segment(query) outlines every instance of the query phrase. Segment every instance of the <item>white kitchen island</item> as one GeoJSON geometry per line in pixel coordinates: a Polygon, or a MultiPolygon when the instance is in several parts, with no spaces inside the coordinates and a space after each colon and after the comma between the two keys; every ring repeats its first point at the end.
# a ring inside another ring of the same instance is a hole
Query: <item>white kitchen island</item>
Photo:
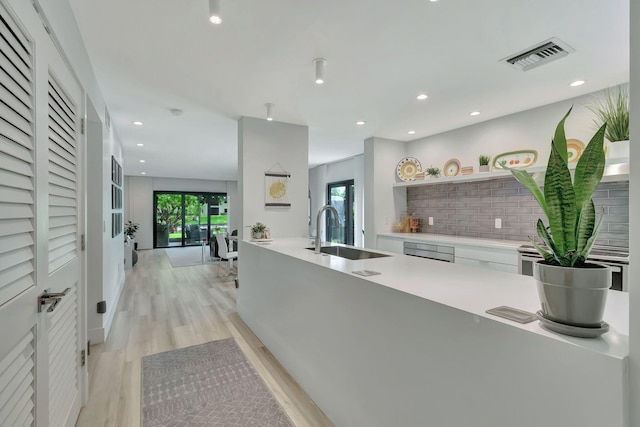
{"type": "Polygon", "coordinates": [[[395,254],[390,257],[354,261],[307,251],[309,239],[276,239],[268,244],[240,242],[238,314],[318,405],[337,426],[536,427],[598,426],[627,427],[628,294],[611,290],[605,315],[611,331],[596,339],[573,338],[544,330],[537,321],[524,325],[484,313],[488,309],[504,305],[535,312],[540,308],[533,278],[395,254]],[[351,273],[363,269],[377,271],[379,275],[363,277],[351,273]]]}

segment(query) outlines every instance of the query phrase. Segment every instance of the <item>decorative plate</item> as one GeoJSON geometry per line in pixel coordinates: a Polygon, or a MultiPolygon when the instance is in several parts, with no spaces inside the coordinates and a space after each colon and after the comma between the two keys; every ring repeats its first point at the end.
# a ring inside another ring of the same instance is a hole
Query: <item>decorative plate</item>
{"type": "Polygon", "coordinates": [[[416,178],[416,174],[422,172],[422,168],[420,162],[416,158],[410,157],[406,157],[401,160],[398,164],[396,170],[398,178],[402,181],[414,181],[416,178]]]}
{"type": "Polygon", "coordinates": [[[454,158],[447,161],[444,166],[443,170],[444,176],[455,176],[459,174],[460,173],[461,165],[459,160],[454,158]]]}
{"type": "Polygon", "coordinates": [[[531,167],[537,162],[538,152],[535,150],[521,150],[502,153],[494,157],[493,169],[497,170],[516,169],[521,169],[531,167]]]}
{"type": "Polygon", "coordinates": [[[584,145],[583,142],[577,139],[566,139],[567,146],[568,162],[571,163],[577,162],[581,156],[584,149],[584,145]]]}

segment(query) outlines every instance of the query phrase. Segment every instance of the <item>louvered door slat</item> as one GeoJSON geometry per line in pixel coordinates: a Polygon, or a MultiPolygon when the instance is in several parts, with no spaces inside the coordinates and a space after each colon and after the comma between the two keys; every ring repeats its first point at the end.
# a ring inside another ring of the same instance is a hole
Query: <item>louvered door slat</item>
{"type": "Polygon", "coordinates": [[[24,105],[30,110],[34,109],[31,96],[32,95],[28,90],[28,82],[25,78],[19,82],[14,79],[15,76],[10,75],[4,68],[9,65],[8,60],[0,54],[0,85],[7,91],[11,93],[24,105]]]}
{"type": "Polygon", "coordinates": [[[75,190],[76,188],[76,182],[64,178],[54,174],[50,174],[49,177],[50,186],[49,187],[50,191],[54,194],[58,194],[57,187],[64,189],[68,189],[75,190]]]}
{"type": "Polygon", "coordinates": [[[9,203],[26,204],[33,204],[33,196],[30,191],[26,191],[20,188],[7,187],[0,185],[0,200],[3,200],[9,203]]]}
{"type": "Polygon", "coordinates": [[[4,420],[3,426],[22,425],[24,421],[33,416],[35,393],[35,388],[33,372],[35,366],[34,359],[34,337],[31,331],[0,361],[0,400],[3,404],[0,408],[0,420],[4,420]]]}
{"type": "Polygon", "coordinates": [[[50,151],[54,152],[59,156],[66,159],[73,164],[76,165],[77,163],[75,156],[76,155],[71,152],[75,153],[75,149],[69,143],[54,132],[49,132],[50,147],[50,151]]]}
{"type": "Polygon", "coordinates": [[[78,381],[76,367],[77,356],[75,352],[77,345],[77,319],[76,315],[77,307],[77,284],[74,284],[68,294],[64,297],[51,318],[51,325],[49,329],[49,370],[51,374],[49,380],[50,394],[49,409],[51,425],[62,425],[72,401],[69,397],[78,391],[78,381]]]}
{"type": "Polygon", "coordinates": [[[13,110],[8,107],[4,104],[0,102],[0,118],[6,122],[12,125],[24,133],[31,136],[33,135],[33,131],[31,128],[32,122],[28,121],[30,120],[18,114],[13,110]]]}
{"type": "Polygon", "coordinates": [[[4,255],[0,261],[0,272],[8,270],[17,265],[22,264],[26,262],[33,256],[33,252],[30,247],[24,247],[20,248],[15,248],[7,249],[1,253],[4,255]]]}
{"type": "Polygon", "coordinates": [[[23,233],[7,236],[0,236],[0,254],[2,254],[16,250],[29,247],[34,244],[32,236],[28,234],[23,233]]]}
{"type": "Polygon", "coordinates": [[[51,91],[49,92],[50,98],[50,102],[56,105],[52,105],[53,109],[57,112],[62,120],[67,123],[70,129],[74,129],[75,127],[74,106],[66,103],[62,90],[52,81],[49,81],[51,91]]]}
{"type": "MultiPolygon", "coordinates": [[[[30,99],[33,94],[31,87],[31,81],[27,78],[13,65],[9,59],[2,54],[0,57],[0,79],[5,87],[11,90],[12,85],[17,85],[21,90],[12,90],[16,95],[20,94],[19,99],[30,99]]],[[[32,105],[30,101],[26,104],[32,105]]]]}
{"type": "Polygon", "coordinates": [[[67,169],[56,163],[53,163],[53,157],[49,164],[49,172],[58,176],[66,179],[73,182],[76,180],[75,173],[73,170],[71,171],[67,169]]]}
{"type": "Polygon", "coordinates": [[[49,164],[48,168],[49,194],[49,272],[54,271],[77,257],[77,208],[77,174],[76,119],[75,106],[54,79],[49,77],[49,100],[48,104],[49,112],[49,164]],[[54,201],[68,199],[67,203],[60,205],[54,201]]]}
{"type": "Polygon", "coordinates": [[[50,216],[53,217],[72,217],[76,216],[77,211],[75,207],[66,207],[60,206],[50,205],[50,216]]]}
{"type": "MultiPolygon", "coordinates": [[[[1,3],[0,6],[0,20],[3,26],[0,32],[8,38],[8,34],[10,33],[15,42],[11,44],[15,50],[19,51],[21,56],[30,58],[33,54],[33,50],[30,42],[15,22],[9,18],[8,12],[1,3]]],[[[31,64],[28,60],[27,63],[31,64]]]]}
{"type": "Polygon", "coordinates": [[[0,203],[0,220],[6,219],[29,218],[33,218],[33,206],[29,205],[21,205],[4,203],[0,203]]]}
{"type": "Polygon", "coordinates": [[[58,105],[54,102],[50,101],[49,105],[50,109],[49,114],[49,119],[56,124],[57,127],[60,131],[63,138],[67,139],[71,139],[73,136],[73,131],[74,127],[73,124],[66,121],[65,113],[60,110],[58,105]]]}
{"type": "Polygon", "coordinates": [[[27,219],[14,219],[10,220],[0,221],[0,237],[16,235],[27,234],[29,238],[33,238],[33,235],[31,233],[33,230],[33,224],[31,220],[27,219]]]}
{"type": "Polygon", "coordinates": [[[67,234],[57,238],[51,239],[51,244],[50,246],[51,250],[56,250],[66,246],[71,246],[75,251],[75,246],[74,244],[76,240],[74,235],[71,234],[67,234]]]}
{"type": "MultiPolygon", "coordinates": [[[[0,181],[0,185],[1,184],[7,185],[7,183],[12,183],[14,179],[19,180],[25,177],[29,179],[33,176],[33,168],[31,164],[15,157],[7,155],[2,155],[4,156],[0,156],[0,170],[4,170],[7,173],[11,172],[14,176],[8,179],[10,181],[0,181]]],[[[34,185],[23,187],[32,189],[34,185]]]]}
{"type": "Polygon", "coordinates": [[[49,198],[49,204],[52,206],[67,206],[74,207],[76,206],[76,202],[75,200],[71,198],[54,195],[50,195],[49,198]]]}
{"type": "Polygon", "coordinates": [[[50,231],[50,238],[54,239],[59,238],[66,235],[72,234],[75,230],[75,224],[70,225],[57,227],[51,230],[50,231]]]}
{"type": "Polygon", "coordinates": [[[15,95],[1,84],[0,87],[0,100],[8,107],[15,111],[19,115],[26,118],[30,121],[34,120],[31,114],[31,107],[33,106],[28,106],[21,102],[19,100],[15,95]]]}
{"type": "Polygon", "coordinates": [[[4,135],[0,131],[0,152],[4,154],[5,156],[10,157],[15,161],[23,162],[28,167],[34,163],[32,147],[26,147],[18,142],[4,135]]]}
{"type": "Polygon", "coordinates": [[[65,158],[61,156],[56,152],[52,150],[50,152],[51,161],[53,162],[62,168],[63,168],[69,171],[75,171],[76,169],[75,163],[70,161],[65,158]]]}
{"type": "Polygon", "coordinates": [[[2,53],[15,69],[18,73],[28,80],[32,80],[27,77],[32,75],[32,71],[28,65],[24,63],[23,58],[18,55],[7,42],[3,37],[0,37],[0,50],[2,53]]]}
{"type": "MultiPolygon", "coordinates": [[[[6,183],[11,182],[11,183],[15,190],[20,190],[26,192],[31,192],[30,198],[33,198],[33,183],[30,177],[24,175],[12,173],[4,170],[0,168],[0,183],[6,183]]],[[[26,199],[27,195],[21,196],[26,199]]]]}
{"type": "Polygon", "coordinates": [[[49,123],[49,132],[50,139],[52,139],[59,145],[67,151],[68,155],[64,157],[68,157],[70,155],[75,156],[75,149],[71,143],[71,136],[66,133],[64,129],[60,127],[60,126],[57,122],[50,120],[49,123]]]}
{"type": "MultiPolygon", "coordinates": [[[[12,143],[17,144],[31,151],[34,149],[33,142],[30,134],[26,134],[23,132],[12,126],[8,126],[1,122],[3,126],[0,126],[0,136],[4,139],[9,141],[12,143]]],[[[31,157],[31,162],[33,162],[33,157],[31,157]]],[[[11,125],[10,122],[6,124],[11,125]]]]}

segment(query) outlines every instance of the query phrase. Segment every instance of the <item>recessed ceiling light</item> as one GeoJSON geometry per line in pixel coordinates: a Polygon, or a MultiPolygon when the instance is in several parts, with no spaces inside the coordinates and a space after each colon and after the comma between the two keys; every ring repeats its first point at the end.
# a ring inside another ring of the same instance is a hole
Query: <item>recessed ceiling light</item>
{"type": "Polygon", "coordinates": [[[575,87],[583,85],[586,82],[582,80],[577,80],[571,83],[570,82],[570,86],[575,87]]]}
{"type": "Polygon", "coordinates": [[[146,175],[146,172],[141,172],[141,175],[146,175]]]}
{"type": "Polygon", "coordinates": [[[412,135],[416,133],[416,132],[415,130],[411,130],[407,132],[409,133],[408,134],[412,135]]]}
{"type": "Polygon", "coordinates": [[[360,126],[365,124],[365,121],[359,120],[361,121],[357,121],[356,124],[357,125],[359,125],[360,126]]]}
{"type": "Polygon", "coordinates": [[[140,147],[144,146],[144,144],[142,143],[137,143],[136,145],[140,147]]]}
{"type": "Polygon", "coordinates": [[[423,100],[428,98],[428,95],[423,93],[424,94],[419,94],[417,97],[418,100],[423,100]]]}
{"type": "Polygon", "coordinates": [[[140,163],[144,163],[147,161],[143,160],[139,160],[140,163]]]}
{"type": "Polygon", "coordinates": [[[138,126],[142,126],[144,124],[140,121],[135,121],[131,123],[135,124],[134,125],[138,126]]]}
{"type": "Polygon", "coordinates": [[[476,116],[480,114],[480,112],[478,111],[474,111],[469,114],[472,116],[476,116]]]}

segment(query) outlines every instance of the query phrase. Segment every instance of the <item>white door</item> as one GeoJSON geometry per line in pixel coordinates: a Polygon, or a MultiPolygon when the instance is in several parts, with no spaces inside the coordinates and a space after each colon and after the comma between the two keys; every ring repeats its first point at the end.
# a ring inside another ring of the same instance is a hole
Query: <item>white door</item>
{"type": "Polygon", "coordinates": [[[82,90],[60,56],[31,3],[23,0],[0,0],[0,343],[0,426],[74,426],[80,409],[86,378],[86,368],[82,366],[80,350],[84,349],[83,314],[84,307],[83,258],[80,245],[83,222],[82,182],[83,152],[80,142],[80,127],[82,90]],[[47,288],[53,293],[67,292],[49,313],[50,303],[38,310],[38,298],[47,288]]]}

